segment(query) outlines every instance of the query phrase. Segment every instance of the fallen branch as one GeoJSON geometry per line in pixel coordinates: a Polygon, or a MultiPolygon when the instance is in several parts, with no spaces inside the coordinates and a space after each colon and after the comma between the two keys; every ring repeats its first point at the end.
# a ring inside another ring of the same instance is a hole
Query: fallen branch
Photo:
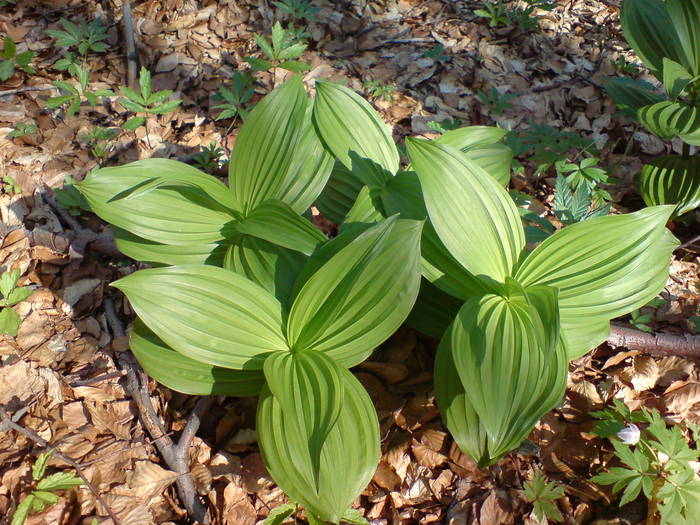
{"type": "MultiPolygon", "coordinates": [[[[126,371],[126,390],[136,404],[140,421],[151,437],[167,466],[180,475],[176,481],[178,495],[191,520],[205,525],[209,523],[206,509],[199,500],[189,466],[189,446],[200,425],[202,415],[214,400],[210,397],[200,397],[189,418],[177,444],[170,438],[157,415],[149,394],[147,377],[130,352],[121,352],[119,356],[119,363],[122,369],[126,371]]],[[[123,337],[126,333],[117,315],[114,303],[110,297],[105,297],[103,303],[106,318],[114,337],[123,337]]]]}
{"type": "MultiPolygon", "coordinates": [[[[74,459],[61,453],[57,448],[54,454],[54,456],[72,467],[105,511],[115,525],[119,525],[120,521],[94,486],[87,478],[82,471],[81,465],[74,459]]],[[[34,432],[22,426],[9,417],[3,408],[0,407],[0,431],[5,431],[10,429],[24,436],[33,442],[47,450],[54,448],[49,443],[34,432]]]]}
{"type": "Polygon", "coordinates": [[[27,92],[38,91],[42,91],[57,90],[58,88],[54,86],[28,86],[24,87],[15,89],[0,91],[0,98],[13,95],[27,92]]]}
{"type": "Polygon", "coordinates": [[[613,347],[623,347],[633,350],[637,350],[646,354],[662,356],[677,356],[691,358],[700,358],[700,336],[686,334],[682,335],[676,335],[660,333],[648,333],[612,323],[611,328],[611,334],[607,340],[608,344],[613,347]]]}

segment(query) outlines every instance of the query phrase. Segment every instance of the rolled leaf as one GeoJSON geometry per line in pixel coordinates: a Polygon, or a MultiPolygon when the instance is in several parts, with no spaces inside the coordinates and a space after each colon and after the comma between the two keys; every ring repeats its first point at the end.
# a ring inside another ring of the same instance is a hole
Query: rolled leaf
{"type": "Polygon", "coordinates": [[[604,341],[609,333],[609,321],[644,305],[656,296],[663,287],[668,276],[670,255],[679,243],[664,227],[673,211],[673,206],[655,206],[630,214],[594,218],[568,226],[551,236],[531,252],[517,271],[515,279],[525,286],[544,285],[557,288],[563,338],[569,348],[570,358],[578,357],[604,341]]]}
{"type": "Polygon", "coordinates": [[[282,330],[281,304],[265,289],[236,273],[213,266],[185,265],[163,268],[140,270],[111,284],[127,295],[131,305],[145,325],[151,330],[169,347],[194,360],[227,368],[253,370],[261,369],[265,355],[275,351],[284,351],[288,349],[282,330]]]}
{"type": "Polygon", "coordinates": [[[386,180],[397,172],[399,167],[399,155],[389,130],[381,117],[367,101],[349,88],[328,82],[317,82],[313,114],[313,120],[318,134],[328,151],[365,184],[372,187],[381,187],[386,180]]]}
{"type": "Polygon", "coordinates": [[[453,257],[473,276],[482,276],[502,282],[510,275],[519,258],[525,243],[523,230],[517,209],[505,190],[490,176],[459,152],[444,145],[422,140],[408,139],[407,144],[410,158],[420,180],[429,217],[440,239],[453,257]]]}
{"type": "MultiPolygon", "coordinates": [[[[398,220],[394,217],[383,221],[365,230],[331,257],[306,280],[294,300],[287,323],[287,338],[292,349],[298,351],[309,349],[325,352],[343,366],[351,367],[362,361],[400,326],[410,312],[418,292],[420,280],[420,255],[419,246],[422,223],[417,221],[398,220]]],[[[309,264],[315,264],[313,257],[309,264]]]]}
{"type": "Polygon", "coordinates": [[[229,181],[230,187],[246,214],[265,200],[278,197],[280,191],[295,158],[294,154],[304,134],[305,126],[305,115],[308,102],[300,76],[295,76],[258,102],[246,119],[238,135],[229,164],[229,181]]]}
{"type": "Polygon", "coordinates": [[[163,159],[148,159],[117,167],[101,168],[90,173],[78,186],[93,211],[104,220],[137,236],[153,242],[181,246],[192,244],[208,244],[224,239],[229,233],[237,219],[235,211],[237,204],[224,184],[215,178],[181,162],[163,159]]]}
{"type": "Polygon", "coordinates": [[[318,519],[337,524],[345,512],[370,481],[375,471],[379,455],[379,427],[375,410],[371,400],[364,389],[351,373],[343,369],[338,369],[343,386],[343,399],[337,420],[330,430],[322,446],[316,484],[311,461],[304,462],[304,456],[295,454],[297,446],[290,437],[299,433],[295,428],[300,424],[295,415],[286,413],[280,400],[265,386],[259,400],[256,425],[259,445],[266,465],[273,479],[293,500],[302,504],[311,515],[318,519]]]}
{"type": "Polygon", "coordinates": [[[146,373],[160,383],[173,390],[193,395],[256,396],[260,391],[264,382],[264,374],[258,370],[234,370],[215,366],[191,359],[175,351],[169,347],[142,323],[138,318],[134,323],[130,338],[130,348],[146,373]]]}
{"type": "Polygon", "coordinates": [[[644,166],[641,173],[641,193],[645,203],[649,206],[664,204],[677,204],[673,216],[679,216],[700,206],[700,157],[664,156],[653,160],[644,166]]]}
{"type": "Polygon", "coordinates": [[[300,352],[278,352],[267,357],[264,364],[265,379],[272,394],[279,404],[286,419],[295,421],[287,428],[286,435],[290,446],[294,451],[289,458],[304,476],[305,483],[319,490],[320,459],[323,446],[331,430],[339,417],[344,396],[344,384],[342,378],[342,369],[331,359],[323,353],[311,350],[300,352]],[[306,471],[310,465],[311,472],[306,471]]]}
{"type": "Polygon", "coordinates": [[[317,245],[326,241],[326,237],[309,221],[295,212],[291,207],[283,202],[275,200],[267,200],[254,208],[244,219],[237,223],[235,227],[238,232],[254,236],[283,247],[303,253],[307,255],[313,252],[317,245]]]}

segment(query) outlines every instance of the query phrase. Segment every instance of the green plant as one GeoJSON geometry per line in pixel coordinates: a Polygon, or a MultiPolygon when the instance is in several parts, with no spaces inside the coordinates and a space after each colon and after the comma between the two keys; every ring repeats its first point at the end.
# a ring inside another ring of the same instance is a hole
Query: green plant
{"type": "Polygon", "coordinates": [[[39,455],[32,468],[32,478],[36,482],[36,486],[34,490],[20,502],[12,518],[11,525],[23,525],[31,512],[42,512],[47,505],[53,505],[59,501],[59,496],[54,492],[71,489],[84,484],[82,480],[74,475],[72,472],[59,472],[46,476],[46,472],[49,460],[56,449],[52,449],[47,452],[39,455]]]}
{"type": "Polygon", "coordinates": [[[88,133],[82,136],[81,139],[85,141],[90,149],[91,153],[95,159],[100,160],[104,159],[109,155],[111,148],[109,141],[115,137],[116,133],[114,129],[109,128],[95,127],[88,133]]]}
{"type": "Polygon", "coordinates": [[[213,108],[223,110],[216,119],[217,121],[230,118],[235,120],[238,115],[244,120],[249,112],[243,107],[252,99],[254,92],[254,81],[252,77],[249,73],[243,73],[239,71],[235,71],[233,75],[231,87],[222,86],[218,92],[213,96],[213,100],[220,103],[213,108]]]}
{"type": "Polygon", "coordinates": [[[69,116],[75,115],[80,109],[83,99],[91,106],[96,106],[98,102],[98,97],[112,97],[116,95],[110,90],[103,89],[92,91],[87,91],[89,80],[89,70],[78,66],[70,70],[72,75],[75,76],[78,83],[77,87],[64,81],[59,80],[54,81],[54,85],[67,94],[49,98],[45,103],[46,107],[52,109],[68,104],[66,112],[69,116]]]}
{"type": "Polygon", "coordinates": [[[441,134],[445,133],[449,131],[457,129],[463,126],[463,122],[459,119],[445,119],[441,122],[435,121],[431,121],[427,123],[428,127],[434,131],[441,134]]]}
{"type": "Polygon", "coordinates": [[[181,100],[168,100],[174,93],[170,90],[153,91],[150,71],[142,66],[139,76],[139,80],[140,94],[128,87],[120,87],[119,89],[122,96],[118,100],[127,110],[137,114],[137,115],[128,119],[122,126],[124,129],[133,130],[145,124],[146,117],[138,114],[155,115],[163,115],[171,112],[181,104],[181,100]]]}
{"type": "Polygon", "coordinates": [[[474,10],[474,14],[480,17],[489,19],[489,27],[497,27],[499,24],[508,25],[510,21],[509,17],[507,15],[506,8],[504,4],[504,0],[499,0],[495,2],[490,0],[482,0],[482,3],[485,9],[480,9],[474,10]]]}
{"type": "Polygon", "coordinates": [[[224,150],[217,146],[216,142],[212,141],[208,147],[202,147],[200,152],[197,153],[192,156],[193,165],[198,168],[206,172],[209,172],[218,169],[222,163],[221,158],[224,154],[224,150]]]}
{"type": "Polygon", "coordinates": [[[312,7],[309,0],[283,0],[272,2],[275,6],[295,19],[300,20],[305,20],[309,22],[317,21],[317,13],[321,10],[316,7],[312,7]]]}
{"type": "Polygon", "coordinates": [[[274,480],[315,519],[336,523],[341,519],[355,519],[347,509],[373,476],[379,454],[379,426],[370,398],[348,369],[362,361],[404,321],[414,303],[420,280],[420,234],[423,222],[390,217],[375,224],[357,225],[329,241],[301,213],[308,209],[326,183],[332,164],[314,131],[301,78],[296,76],[259,101],[240,130],[229,166],[229,188],[215,178],[185,164],[154,158],[120,167],[95,170],[79,186],[96,214],[113,224],[119,250],[139,260],[175,266],[138,271],[112,284],[125,293],[139,318],[132,331],[131,348],[146,371],[158,381],[178,391],[195,394],[234,395],[259,395],[257,422],[258,441],[267,466],[274,480]]]}
{"type": "Polygon", "coordinates": [[[569,162],[563,159],[555,162],[555,167],[558,175],[564,176],[570,183],[571,187],[575,190],[584,185],[589,189],[594,199],[598,203],[602,203],[613,200],[608,191],[601,187],[602,184],[612,184],[617,182],[614,178],[610,177],[607,170],[602,168],[598,167],[599,157],[589,157],[581,160],[578,164],[574,162],[569,162]]]}
{"type": "Polygon", "coordinates": [[[690,145],[700,146],[700,5],[694,0],[625,0],[622,5],[621,22],[626,39],[643,63],[662,84],[663,94],[652,85],[622,77],[606,79],[605,86],[607,93],[624,113],[635,118],[651,133],[662,139],[678,137],[685,143],[682,155],[661,157],[644,166],[640,178],[640,192],[647,205],[662,204],[676,204],[676,216],[696,208],[700,203],[700,156],[690,154],[690,145]]]}
{"type": "Polygon", "coordinates": [[[55,38],[57,46],[69,49],[74,48],[82,55],[86,55],[89,50],[98,53],[104,53],[108,47],[104,40],[108,39],[107,29],[98,18],[89,23],[84,21],[77,25],[61,17],[60,22],[65,30],[47,30],[46,33],[55,38]]]}
{"type": "Polygon", "coordinates": [[[66,175],[62,188],[54,188],[54,192],[57,204],[74,216],[80,216],[83,211],[91,211],[90,207],[87,202],[78,189],[77,183],[71,175],[66,175]]]}
{"type": "Polygon", "coordinates": [[[77,75],[77,70],[76,68],[80,66],[80,62],[79,58],[75,53],[71,52],[67,52],[58,60],[53,65],[54,69],[61,71],[67,71],[73,75],[77,75]]]}
{"type": "Polygon", "coordinates": [[[270,42],[263,36],[259,34],[254,34],[255,40],[266,59],[249,56],[244,59],[257,71],[266,71],[274,67],[279,67],[294,72],[301,72],[307,70],[309,67],[307,63],[297,60],[303,54],[307,47],[307,45],[299,40],[298,35],[290,28],[283,28],[279,22],[276,22],[272,29],[271,40],[270,42]]]}
{"type": "Polygon", "coordinates": [[[386,101],[393,101],[393,92],[397,89],[396,86],[385,85],[379,80],[366,80],[363,84],[369,96],[375,99],[381,98],[386,101]]]}
{"type": "Polygon", "coordinates": [[[564,492],[563,487],[558,486],[553,482],[547,482],[541,471],[538,470],[534,472],[532,480],[525,482],[523,486],[524,490],[524,494],[529,501],[533,503],[533,507],[534,513],[538,521],[542,523],[547,519],[557,522],[563,521],[563,517],[556,505],[555,501],[563,496],[564,492]]]}
{"type": "Polygon", "coordinates": [[[596,198],[588,185],[582,184],[574,190],[572,182],[568,177],[558,176],[556,181],[556,185],[554,195],[554,210],[557,217],[564,225],[570,225],[590,218],[608,215],[612,206],[604,201],[596,198]]]}
{"type": "Polygon", "coordinates": [[[613,61],[612,64],[615,70],[620,73],[626,75],[633,77],[640,73],[640,68],[636,63],[628,62],[624,56],[621,55],[617,57],[617,60],[613,61]]]}
{"type": "Polygon", "coordinates": [[[514,94],[501,94],[495,87],[491,87],[489,91],[485,92],[481,90],[477,91],[477,96],[482,103],[488,106],[494,115],[501,115],[506,111],[512,108],[512,105],[509,101],[518,96],[514,94]]]}
{"type": "Polygon", "coordinates": [[[31,122],[18,122],[10,133],[8,133],[6,137],[9,139],[19,137],[32,135],[38,131],[37,123],[31,122]]]}
{"type": "Polygon", "coordinates": [[[522,0],[524,6],[516,6],[507,11],[507,17],[509,22],[518,26],[521,31],[525,33],[538,31],[540,17],[534,15],[535,9],[540,9],[550,11],[554,9],[555,3],[550,0],[522,0]]]}
{"type": "MultiPolygon", "coordinates": [[[[630,324],[639,330],[651,333],[653,330],[648,324],[653,318],[653,313],[646,312],[642,313],[641,308],[630,312],[630,324]]],[[[655,298],[644,307],[655,309],[667,303],[664,299],[659,298],[655,298]]]]}
{"type": "Polygon", "coordinates": [[[21,188],[13,178],[9,175],[0,176],[0,182],[2,182],[2,189],[3,193],[11,195],[18,194],[21,192],[21,188]]]}
{"type": "Polygon", "coordinates": [[[437,62],[442,63],[446,62],[450,58],[444,54],[445,49],[442,44],[438,43],[432,48],[424,52],[424,56],[433,60],[437,62]]]}
{"type": "Polygon", "coordinates": [[[700,481],[696,479],[694,470],[690,463],[698,460],[698,448],[691,448],[678,425],[668,428],[656,408],[650,411],[644,408],[633,411],[616,399],[613,406],[591,414],[600,420],[593,431],[596,435],[610,439],[617,458],[623,465],[613,467],[593,477],[591,481],[605,485],[613,485],[613,494],[622,491],[619,506],[635,500],[642,492],[649,502],[647,508],[647,523],[674,524],[693,524],[700,513],[700,481]]]}
{"type": "MultiPolygon", "coordinates": [[[[485,169],[454,145],[482,136],[481,146],[494,146],[506,131],[493,128],[463,129],[449,132],[432,141],[412,139],[406,141],[410,165],[402,172],[397,149],[388,130],[371,106],[347,88],[319,82],[314,103],[314,125],[324,144],[343,167],[334,171],[328,186],[332,193],[342,180],[345,191],[359,179],[361,189],[342,223],[341,232],[398,213],[405,219],[427,220],[422,238],[423,277],[433,284],[422,289],[412,318],[440,334],[437,325],[445,319],[452,323],[441,338],[435,365],[435,392],[443,418],[460,448],[482,465],[491,464],[525,440],[538,419],[557,404],[564,393],[569,359],[582,355],[608,338],[611,319],[627,314],[657,295],[668,277],[669,259],[678,242],[664,226],[672,207],[651,207],[629,215],[597,217],[567,227],[550,236],[529,254],[523,254],[525,241],[519,212],[492,168],[485,169]]],[[[492,149],[488,156],[493,160],[499,149],[492,149]]]]}
{"type": "Polygon", "coordinates": [[[0,78],[0,82],[7,80],[13,75],[16,68],[20,69],[26,73],[32,74],[37,72],[29,65],[33,59],[35,54],[33,51],[27,51],[17,54],[16,49],[16,45],[13,39],[8,34],[4,39],[3,49],[0,53],[0,78]]]}
{"type": "Polygon", "coordinates": [[[22,321],[19,316],[11,307],[23,301],[32,295],[33,291],[30,287],[16,287],[22,272],[18,269],[10,271],[6,271],[0,274],[0,308],[0,334],[5,334],[15,338],[22,321]]]}

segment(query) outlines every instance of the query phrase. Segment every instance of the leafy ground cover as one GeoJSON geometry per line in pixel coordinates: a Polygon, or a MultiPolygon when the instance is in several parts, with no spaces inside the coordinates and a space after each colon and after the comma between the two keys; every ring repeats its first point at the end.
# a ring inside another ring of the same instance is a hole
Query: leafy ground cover
{"type": "MultiPolygon", "coordinates": [[[[396,138],[479,124],[510,127],[509,144],[520,155],[511,186],[528,197],[519,202],[529,223],[546,232],[586,215],[591,199],[613,200],[616,212],[634,211],[643,205],[632,183],[645,161],[683,149],[680,143],[661,141],[618,114],[602,87],[607,76],[625,73],[649,79],[621,37],[616,2],[560,2],[551,10],[537,10],[537,21],[522,25],[507,18],[491,27],[477,1],[319,2],[236,3],[147,1],[132,7],[138,59],[150,71],[149,86],[128,85],[121,3],[56,1],[38,6],[20,1],[0,6],[0,35],[12,38],[15,56],[32,57],[29,70],[14,58],[12,74],[0,84],[0,267],[21,269],[19,284],[34,293],[10,305],[22,321],[16,337],[0,337],[0,516],[7,517],[37,486],[31,473],[43,439],[77,463],[92,485],[57,492],[58,498],[25,523],[107,523],[109,511],[122,523],[191,522],[175,487],[183,478],[160,447],[170,439],[177,441],[201,404],[142,377],[123,376],[128,344],[124,331],[134,314],[109,283],[140,267],[114,250],[107,227],[93,215],[72,185],[95,167],[154,157],[180,158],[220,176],[248,108],[295,70],[310,87],[316,79],[338,80],[365,94],[393,127],[396,138]],[[558,175],[567,177],[566,193],[554,195],[558,175]],[[53,108],[48,98],[68,97],[53,108]],[[290,33],[272,28],[280,20],[290,33]],[[156,413],[143,415],[149,402],[156,413]]],[[[372,397],[381,423],[382,455],[376,474],[356,505],[371,523],[536,523],[543,515],[573,523],[640,522],[647,511],[643,496],[618,509],[619,490],[590,481],[593,475],[621,466],[609,441],[596,432],[596,413],[620,398],[630,409],[655,408],[669,421],[700,423],[700,379],[696,360],[675,355],[653,356],[606,343],[572,365],[565,401],[543,419],[524,445],[493,468],[480,469],[460,452],[440,421],[431,380],[436,343],[406,328],[353,371],[372,397]]],[[[264,470],[255,435],[255,401],[249,398],[216,398],[209,403],[196,436],[188,442],[189,470],[212,523],[254,524],[287,501],[264,470]]],[[[675,252],[669,280],[659,299],[632,315],[627,326],[678,335],[699,333],[697,216],[670,224],[684,246],[675,252]]],[[[55,453],[47,462],[52,474],[74,468],[55,453]]],[[[314,221],[331,234],[335,226],[316,213],[314,221]]]]}

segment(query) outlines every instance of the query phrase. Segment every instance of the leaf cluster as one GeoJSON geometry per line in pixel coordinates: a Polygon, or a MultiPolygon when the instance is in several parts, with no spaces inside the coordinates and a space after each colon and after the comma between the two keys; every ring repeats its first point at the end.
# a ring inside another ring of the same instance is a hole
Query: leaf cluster
{"type": "Polygon", "coordinates": [[[221,158],[224,154],[224,150],[217,146],[216,142],[212,141],[209,145],[201,148],[201,150],[192,156],[192,161],[194,166],[206,172],[210,172],[219,168],[222,162],[221,158]]]}
{"type": "Polygon", "coordinates": [[[116,95],[110,89],[100,89],[93,91],[88,91],[89,77],[89,71],[81,66],[75,66],[69,70],[77,81],[77,86],[61,80],[54,81],[54,85],[67,94],[51,97],[44,103],[46,107],[52,109],[68,104],[66,112],[69,116],[75,115],[80,109],[81,105],[84,100],[92,107],[98,105],[98,97],[112,97],[116,95]]]}
{"type": "Polygon", "coordinates": [[[317,14],[321,9],[312,6],[309,0],[282,0],[272,2],[275,7],[286,13],[294,19],[301,20],[305,20],[308,22],[312,22],[317,20],[317,14]]]}
{"type": "Polygon", "coordinates": [[[66,175],[62,188],[54,188],[54,193],[58,206],[64,209],[74,216],[80,216],[83,211],[91,211],[88,203],[81,193],[77,190],[77,183],[71,175],[66,175]]]}
{"type": "Polygon", "coordinates": [[[83,481],[71,472],[57,472],[47,476],[46,472],[49,460],[55,451],[55,448],[38,456],[32,468],[32,477],[36,484],[35,489],[20,502],[12,518],[11,525],[23,525],[30,514],[35,513],[42,512],[47,505],[53,505],[59,501],[59,496],[55,492],[74,488],[83,485],[83,481]]]}
{"type": "Polygon", "coordinates": [[[308,64],[297,59],[302,56],[308,45],[299,40],[299,35],[291,28],[283,28],[280,22],[276,22],[272,29],[271,40],[269,41],[263,36],[259,34],[254,34],[255,41],[263,53],[265,59],[249,56],[244,59],[252,66],[255,71],[267,71],[274,67],[279,67],[297,73],[305,71],[309,68],[308,64]]]}
{"type": "Polygon", "coordinates": [[[501,94],[495,87],[491,87],[490,90],[485,92],[481,90],[477,91],[477,96],[482,103],[488,106],[494,115],[501,115],[506,111],[512,108],[510,101],[518,95],[512,94],[501,94]]]}
{"type": "Polygon", "coordinates": [[[9,139],[32,135],[38,131],[38,128],[35,122],[18,122],[10,133],[7,134],[7,138],[9,139]]]}
{"type": "Polygon", "coordinates": [[[381,98],[386,101],[393,101],[393,92],[397,89],[396,86],[387,85],[383,84],[380,80],[367,80],[363,84],[369,96],[375,99],[381,98]]]}
{"type": "Polygon", "coordinates": [[[11,307],[23,301],[32,295],[33,291],[30,287],[26,286],[22,287],[17,286],[21,273],[19,269],[6,271],[0,274],[0,334],[5,334],[15,338],[22,321],[19,316],[11,307]]]}
{"type": "Polygon", "coordinates": [[[8,34],[4,39],[3,48],[0,54],[0,82],[7,80],[14,74],[16,68],[20,69],[26,73],[33,74],[37,72],[29,65],[36,54],[32,51],[26,51],[18,54],[16,51],[16,45],[13,39],[8,34]]]}
{"type": "Polygon", "coordinates": [[[216,109],[222,109],[221,113],[216,118],[216,120],[231,119],[235,119],[238,115],[244,120],[249,112],[245,108],[246,104],[250,102],[254,94],[254,80],[251,74],[247,72],[234,71],[230,87],[222,86],[217,93],[212,97],[214,101],[221,102],[213,107],[216,109]]]}
{"type": "Polygon", "coordinates": [[[69,49],[76,49],[80,55],[85,55],[90,51],[98,53],[105,53],[108,47],[105,41],[108,37],[107,28],[98,17],[91,22],[83,21],[77,25],[61,17],[60,22],[64,30],[47,30],[46,33],[55,38],[57,46],[69,49]]]}
{"type": "Polygon", "coordinates": [[[534,474],[532,479],[524,483],[524,493],[527,499],[533,503],[535,516],[541,522],[548,518],[556,522],[561,522],[564,518],[555,503],[555,501],[563,496],[564,492],[563,487],[558,486],[553,482],[547,482],[541,471],[537,470],[534,474]]]}
{"type": "Polygon", "coordinates": [[[163,115],[171,112],[182,103],[180,100],[168,100],[174,93],[170,90],[153,91],[150,71],[142,66],[139,76],[139,81],[140,93],[128,87],[120,87],[120,92],[122,96],[116,100],[129,111],[137,114],[126,121],[122,127],[128,130],[133,130],[141,126],[145,123],[146,118],[138,114],[157,115],[163,115]]]}

